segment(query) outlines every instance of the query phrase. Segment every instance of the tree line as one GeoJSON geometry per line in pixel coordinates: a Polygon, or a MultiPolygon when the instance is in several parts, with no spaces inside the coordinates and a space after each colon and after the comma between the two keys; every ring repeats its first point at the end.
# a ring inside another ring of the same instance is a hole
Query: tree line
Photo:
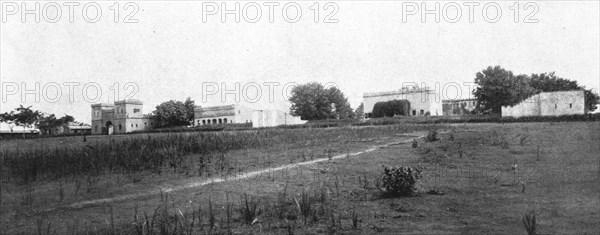
{"type": "Polygon", "coordinates": [[[47,114],[42,112],[38,110],[33,109],[32,106],[25,107],[21,104],[19,107],[12,111],[0,114],[0,122],[13,123],[24,128],[37,126],[37,128],[44,132],[50,132],[50,130],[74,121],[74,117],[66,114],[62,117],[58,117],[54,114],[47,114]]]}

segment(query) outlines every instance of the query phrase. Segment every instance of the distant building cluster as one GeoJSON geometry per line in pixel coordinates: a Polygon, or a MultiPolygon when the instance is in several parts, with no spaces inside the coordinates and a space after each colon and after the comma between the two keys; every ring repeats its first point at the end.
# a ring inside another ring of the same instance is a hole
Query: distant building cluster
{"type": "MultiPolygon", "coordinates": [[[[265,127],[282,125],[305,124],[299,117],[293,117],[288,113],[277,110],[256,110],[237,104],[205,107],[196,107],[194,110],[193,126],[219,125],[246,123],[251,123],[253,127],[265,127]]],[[[143,102],[138,100],[125,100],[123,101],[118,101],[113,104],[95,104],[91,105],[92,111],[92,122],[90,134],[119,134],[152,129],[154,126],[153,118],[149,115],[143,114],[143,102]]],[[[71,131],[78,131],[75,126],[71,131]]]]}
{"type": "MultiPolygon", "coordinates": [[[[440,116],[438,115],[450,116],[471,115],[477,106],[477,99],[458,99],[442,100],[441,104],[435,100],[437,95],[434,91],[426,88],[416,89],[402,89],[394,91],[370,93],[364,93],[363,99],[365,118],[372,118],[373,107],[379,102],[384,102],[394,100],[407,100],[410,104],[410,111],[408,116],[440,116]]],[[[530,97],[516,105],[512,106],[503,106],[501,112],[503,117],[542,116],[554,116],[565,115],[586,114],[584,91],[580,90],[570,91],[543,92],[530,97]]]]}
{"type": "MultiPolygon", "coordinates": [[[[142,114],[143,102],[138,100],[117,101],[113,104],[92,104],[92,126],[71,122],[54,130],[56,134],[118,134],[151,129],[154,125],[152,116],[142,114]]],[[[416,88],[414,89],[402,89],[394,91],[370,93],[364,93],[363,98],[365,117],[372,118],[373,108],[378,102],[386,102],[394,100],[407,100],[410,104],[408,116],[448,116],[471,115],[478,104],[475,99],[460,99],[444,100],[440,103],[436,99],[437,95],[433,90],[426,88],[416,88]]],[[[249,123],[255,128],[276,126],[302,124],[306,122],[286,112],[278,110],[256,110],[237,104],[205,107],[195,107],[194,112],[193,126],[218,125],[249,123]]],[[[551,116],[581,114],[585,114],[585,101],[584,90],[571,91],[543,92],[530,97],[514,106],[502,106],[502,117],[541,116],[551,116]]]]}

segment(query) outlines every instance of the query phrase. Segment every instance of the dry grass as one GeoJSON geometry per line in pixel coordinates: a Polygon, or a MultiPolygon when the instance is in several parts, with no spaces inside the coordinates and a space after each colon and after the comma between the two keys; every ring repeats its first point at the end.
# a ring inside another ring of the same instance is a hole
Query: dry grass
{"type": "MultiPolygon", "coordinates": [[[[600,219],[600,193],[598,148],[600,123],[529,123],[525,124],[483,124],[455,125],[452,139],[440,129],[438,142],[425,142],[419,139],[416,149],[411,146],[412,137],[396,135],[403,130],[357,129],[348,128],[338,133],[312,133],[328,138],[296,139],[293,145],[232,150],[213,158],[217,170],[222,155],[234,166],[234,171],[243,171],[296,162],[356,151],[370,146],[408,139],[408,144],[391,145],[363,154],[265,174],[249,179],[212,184],[171,193],[75,209],[64,206],[76,201],[142,191],[160,185],[180,184],[208,176],[187,175],[174,172],[164,172],[160,175],[145,171],[138,182],[129,181],[127,174],[99,175],[90,192],[85,192],[85,179],[76,194],[76,184],[68,180],[32,182],[33,188],[3,183],[2,226],[8,233],[48,231],[55,234],[71,233],[158,234],[172,232],[179,234],[262,233],[271,234],[294,233],[471,233],[526,234],[523,215],[534,210],[537,234],[555,233],[566,234],[599,233],[600,227],[596,222],[600,219]],[[383,165],[411,165],[420,167],[423,171],[415,196],[402,198],[382,198],[378,192],[376,179],[381,177],[383,165]],[[34,195],[28,210],[19,203],[28,204],[25,195],[34,195]],[[65,193],[61,201],[60,183],[65,193]],[[59,208],[45,213],[44,208],[59,208]],[[351,137],[336,137],[336,134],[344,134],[351,137]]],[[[211,170],[211,176],[229,173],[225,170],[221,173],[211,170]]]]}

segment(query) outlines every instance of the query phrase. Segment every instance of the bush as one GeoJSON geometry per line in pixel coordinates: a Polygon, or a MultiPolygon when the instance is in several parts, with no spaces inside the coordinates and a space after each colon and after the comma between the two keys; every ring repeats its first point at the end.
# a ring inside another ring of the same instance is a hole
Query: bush
{"type": "Polygon", "coordinates": [[[415,185],[418,179],[420,178],[421,170],[411,167],[404,167],[384,167],[384,173],[381,180],[381,186],[384,188],[380,190],[382,190],[385,196],[395,197],[402,196],[409,196],[413,195],[416,191],[415,185]]]}
{"type": "Polygon", "coordinates": [[[431,142],[439,140],[438,134],[436,130],[430,130],[427,135],[426,137],[426,141],[429,142],[431,142]]]}
{"type": "Polygon", "coordinates": [[[378,102],[374,105],[372,113],[374,118],[389,117],[393,117],[397,115],[405,116],[409,115],[410,106],[410,102],[407,100],[392,100],[385,102],[378,102]]]}

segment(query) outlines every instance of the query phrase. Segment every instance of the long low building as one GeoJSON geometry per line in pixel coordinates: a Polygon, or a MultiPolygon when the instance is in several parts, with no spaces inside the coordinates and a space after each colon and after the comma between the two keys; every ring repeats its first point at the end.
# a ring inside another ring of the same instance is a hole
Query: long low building
{"type": "Polygon", "coordinates": [[[196,107],[194,111],[194,126],[207,125],[225,124],[242,123],[250,123],[252,120],[252,113],[253,109],[237,104],[230,105],[217,106],[205,107],[196,107]]]}
{"type": "Polygon", "coordinates": [[[283,125],[289,125],[302,124],[307,123],[298,117],[293,116],[286,112],[278,110],[255,110],[239,104],[234,104],[230,105],[201,107],[196,107],[194,114],[194,126],[227,124],[246,123],[252,123],[253,128],[264,127],[269,127],[283,125]]]}
{"type": "Polygon", "coordinates": [[[554,116],[567,115],[584,114],[586,113],[585,104],[585,96],[583,90],[574,90],[572,91],[543,92],[532,96],[513,106],[502,106],[501,111],[503,117],[540,116],[554,116]]]}

